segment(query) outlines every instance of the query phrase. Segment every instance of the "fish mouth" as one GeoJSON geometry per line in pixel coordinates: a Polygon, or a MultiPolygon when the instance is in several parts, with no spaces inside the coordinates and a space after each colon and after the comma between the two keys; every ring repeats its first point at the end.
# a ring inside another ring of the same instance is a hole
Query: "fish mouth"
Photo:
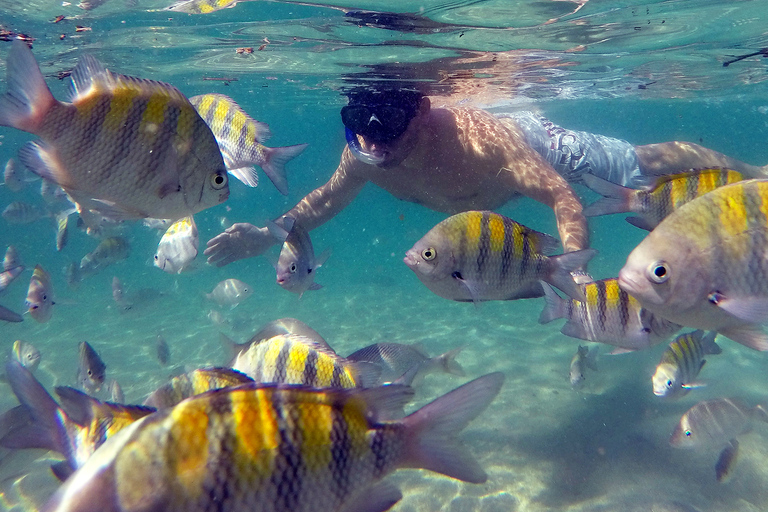
{"type": "Polygon", "coordinates": [[[402,261],[410,268],[416,272],[418,265],[418,261],[416,255],[412,251],[408,251],[402,261]]]}
{"type": "Polygon", "coordinates": [[[640,289],[636,279],[636,273],[627,270],[622,268],[619,273],[618,280],[618,284],[619,288],[631,295],[636,294],[640,289]]]}

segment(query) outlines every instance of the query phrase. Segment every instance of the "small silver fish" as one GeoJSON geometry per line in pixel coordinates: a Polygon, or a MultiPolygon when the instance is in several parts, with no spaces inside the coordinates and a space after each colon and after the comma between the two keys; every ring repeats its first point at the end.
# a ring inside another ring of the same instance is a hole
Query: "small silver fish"
{"type": "Polygon", "coordinates": [[[215,286],[211,293],[206,293],[206,298],[215,302],[221,306],[227,306],[234,308],[253,293],[252,287],[237,279],[232,278],[220,282],[215,286]]]}
{"type": "Polygon", "coordinates": [[[217,143],[211,131],[183,94],[172,85],[112,73],[91,55],[82,55],[71,75],[74,91],[71,103],[57,101],[47,86],[33,54],[25,42],[14,40],[7,58],[7,91],[0,99],[0,124],[35,134],[41,139],[27,144],[18,152],[20,162],[36,174],[61,186],[78,206],[82,215],[88,209],[113,219],[158,218],[178,219],[224,202],[229,197],[228,176],[217,143]]]}
{"type": "Polygon", "coordinates": [[[64,204],[69,205],[73,204],[69,200],[65,191],[58,185],[48,180],[42,179],[40,189],[40,195],[46,203],[52,206],[60,205],[64,204]]]}
{"type": "Polygon", "coordinates": [[[324,252],[319,258],[315,259],[314,250],[308,232],[291,217],[285,216],[282,227],[274,223],[269,223],[268,228],[271,234],[276,238],[283,241],[281,252],[275,265],[277,283],[284,289],[296,293],[301,297],[306,290],[319,290],[322,286],[314,282],[315,271],[326,261],[329,255],[328,251],[324,252]]]}
{"type": "Polygon", "coordinates": [[[112,285],[112,293],[113,299],[116,304],[121,311],[125,311],[131,309],[132,304],[126,300],[122,283],[117,276],[113,276],[112,285]]]}
{"type": "MultiPolygon", "coordinates": [[[[303,152],[307,144],[273,148],[262,145],[271,135],[268,125],[252,119],[233,99],[222,94],[211,93],[192,97],[190,101],[211,129],[219,145],[228,172],[248,186],[255,187],[258,183],[258,175],[252,166],[257,165],[261,167],[281,194],[288,195],[288,185],[285,173],[285,164],[303,152]]],[[[216,1],[221,4],[222,0],[216,1]]]]}
{"type": "Polygon", "coordinates": [[[117,262],[124,260],[129,256],[130,250],[130,245],[127,239],[120,237],[110,237],[101,241],[97,247],[91,252],[87,254],[81,259],[80,266],[81,275],[84,277],[92,275],[117,262]]]}
{"type": "Polygon", "coordinates": [[[154,257],[154,265],[167,273],[180,273],[189,266],[198,254],[199,237],[197,227],[192,216],[188,216],[177,221],[170,226],[160,240],[157,251],[154,257]]]}
{"type": "Polygon", "coordinates": [[[460,347],[431,358],[419,345],[410,345],[388,342],[381,342],[364,347],[347,356],[349,361],[374,363],[381,368],[380,384],[396,381],[400,384],[416,387],[426,375],[440,372],[460,376],[466,375],[463,369],[455,359],[464,347],[460,347]],[[398,380],[407,374],[408,382],[398,380]]]}
{"type": "Polygon", "coordinates": [[[161,365],[162,366],[167,366],[170,361],[170,349],[164,337],[159,333],[156,338],[156,350],[157,358],[161,365]]]}
{"type": "Polygon", "coordinates": [[[6,206],[2,213],[4,220],[10,224],[15,224],[22,225],[32,223],[48,215],[37,206],[21,201],[15,201],[6,206]]]}
{"type": "Polygon", "coordinates": [[[738,399],[726,398],[698,402],[684,414],[675,428],[669,441],[672,446],[679,448],[694,448],[708,446],[721,447],[734,438],[751,430],[753,420],[757,419],[768,422],[768,411],[760,405],[750,408],[738,399]]]}
{"type": "Polygon", "coordinates": [[[108,384],[107,388],[110,398],[110,402],[118,404],[122,404],[125,403],[125,399],[123,391],[117,380],[111,379],[108,384]]]}
{"type": "Polygon", "coordinates": [[[17,340],[13,342],[12,351],[13,358],[32,373],[37,369],[41,360],[41,354],[39,350],[30,343],[21,340],[17,340]]]}
{"type": "Polygon", "coordinates": [[[559,244],[553,237],[530,229],[508,218],[490,211],[469,211],[452,216],[436,225],[405,254],[404,262],[433,293],[448,299],[458,301],[510,300],[543,296],[540,281],[546,281],[562,290],[572,298],[584,300],[583,293],[569,273],[583,267],[597,252],[589,249],[549,257],[559,244]]]}
{"type": "Polygon", "coordinates": [[[23,272],[24,268],[23,266],[17,266],[4,271],[0,272],[0,294],[23,272]]]}
{"type": "Polygon", "coordinates": [[[704,385],[695,381],[705,363],[704,355],[719,354],[723,351],[715,342],[717,332],[711,331],[705,335],[704,331],[698,330],[693,332],[685,333],[677,337],[664,352],[652,378],[653,391],[656,396],[664,396],[668,397],[687,394],[691,389],[704,385]]]}
{"type": "Polygon", "coordinates": [[[9,245],[6,251],[3,262],[3,270],[9,270],[18,267],[22,266],[21,261],[15,248],[13,245],[9,245]]]}
{"type": "Polygon", "coordinates": [[[79,265],[75,262],[70,262],[64,267],[63,271],[65,278],[66,282],[70,289],[77,289],[81,283],[82,277],[79,265]]]}
{"type": "Polygon", "coordinates": [[[25,184],[21,176],[20,168],[19,170],[17,167],[14,160],[12,158],[7,161],[4,172],[4,183],[7,188],[13,192],[18,192],[22,190],[25,184]]]}
{"type": "Polygon", "coordinates": [[[101,388],[105,381],[106,373],[106,366],[98,354],[88,342],[82,341],[79,345],[79,362],[76,377],[77,382],[80,387],[88,393],[91,394],[98,392],[101,388]]]}
{"type": "Polygon", "coordinates": [[[579,345],[576,353],[573,357],[570,364],[569,375],[570,384],[575,389],[579,389],[584,385],[586,370],[590,369],[594,371],[598,371],[596,362],[598,353],[598,346],[593,346],[590,350],[588,347],[579,345]]]}
{"type": "Polygon", "coordinates": [[[52,307],[55,303],[53,293],[53,289],[50,276],[40,265],[36,265],[33,274],[31,278],[25,303],[30,316],[38,322],[43,323],[47,322],[52,317],[52,307]]]}
{"type": "Polygon", "coordinates": [[[0,305],[0,320],[7,322],[12,322],[17,323],[23,321],[23,317],[20,315],[0,305]]]}

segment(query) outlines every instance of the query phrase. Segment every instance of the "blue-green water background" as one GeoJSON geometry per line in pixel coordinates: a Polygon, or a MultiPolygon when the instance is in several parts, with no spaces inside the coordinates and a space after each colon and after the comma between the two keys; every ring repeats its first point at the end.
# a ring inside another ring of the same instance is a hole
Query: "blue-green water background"
{"type": "MultiPolygon", "coordinates": [[[[218,339],[220,330],[243,342],[265,322],[290,315],[317,329],[341,355],[378,341],[420,342],[434,354],[465,345],[460,359],[469,377],[429,376],[420,392],[420,404],[488,371],[504,371],[508,379],[500,396],[463,437],[490,475],[487,485],[465,485],[426,472],[400,471],[392,478],[407,496],[394,510],[445,511],[768,510],[766,429],[761,425],[742,439],[742,453],[732,482],[718,485],[713,475],[717,451],[676,451],[666,441],[679,416],[699,399],[738,395],[751,404],[767,401],[766,356],[723,339],[724,354],[710,360],[701,376],[710,385],[674,402],[653,397],[649,379],[664,347],[617,357],[603,356],[581,392],[570,389],[567,367],[579,341],[560,335],[561,321],[542,326],[537,323],[543,300],[486,303],[479,307],[440,299],[422,286],[401,260],[406,250],[445,215],[397,199],[370,185],[344,212],[312,233],[315,249],[332,248],[333,254],[316,278],[325,288],[298,298],[275,285],[273,269],[264,257],[241,261],[220,269],[206,265],[200,253],[194,272],[169,276],[151,265],[160,234],[136,224],[124,228],[132,246],[131,257],[69,290],[60,269],[96,247],[98,241],[74,230],[66,248],[57,254],[53,222],[46,219],[25,227],[0,222],[0,245],[14,244],[28,269],[39,263],[52,273],[57,303],[49,323],[0,324],[0,350],[8,350],[14,339],[26,339],[44,352],[38,376],[45,386],[74,384],[77,342],[87,340],[102,354],[110,377],[120,381],[128,402],[139,402],[171,373],[154,358],[154,338],[161,332],[171,346],[172,364],[188,368],[225,361],[218,339]],[[234,276],[254,286],[255,294],[215,325],[207,315],[213,306],[202,297],[218,282],[234,276]],[[116,309],[110,292],[113,275],[119,277],[136,307],[123,314],[116,309]]],[[[399,2],[396,10],[416,15],[418,32],[363,25],[344,13],[351,9],[392,10],[390,2],[348,1],[326,6],[252,1],[211,14],[194,16],[158,10],[167,4],[143,0],[134,8],[113,0],[89,13],[57,1],[1,1],[1,28],[35,36],[34,51],[46,76],[71,68],[80,54],[90,52],[116,72],[171,82],[189,96],[213,91],[230,95],[253,117],[269,124],[274,135],[267,146],[309,143],[307,151],[288,164],[289,196],[281,197],[263,174],[256,190],[233,182],[229,202],[196,215],[202,244],[232,222],[262,223],[284,212],[331,175],[345,142],[338,110],[345,103],[338,88],[370,73],[426,70],[420,79],[458,92],[463,102],[502,111],[532,107],[569,129],[592,131],[642,144],[672,140],[695,141],[751,164],[768,164],[768,103],[765,59],[756,56],[723,69],[723,60],[768,46],[766,2],[673,1],[637,3],[591,0],[580,10],[571,2],[399,2]],[[507,65],[474,68],[463,59],[486,61],[494,55],[510,57],[507,65]],[[259,47],[266,36],[270,44],[248,56],[235,53],[235,47],[259,47]],[[231,77],[237,81],[204,81],[202,77],[231,77]],[[74,25],[90,26],[91,31],[75,32],[74,25]],[[59,13],[71,18],[52,24],[59,13]]],[[[28,508],[41,503],[56,486],[39,452],[16,454],[3,451],[0,460],[0,489],[4,508],[28,508]]],[[[597,278],[615,276],[642,233],[617,216],[591,219],[592,245],[600,252],[589,268],[597,278]]],[[[523,197],[498,211],[532,228],[555,234],[553,214],[545,207],[523,197]]],[[[0,298],[2,305],[21,312],[31,271],[27,270],[0,298]]],[[[13,156],[29,135],[4,127],[0,131],[0,163],[13,156]]],[[[0,186],[0,206],[19,199],[40,204],[38,181],[17,195],[0,186]]],[[[66,99],[68,83],[51,78],[47,80],[56,98],[66,99]]],[[[0,383],[0,408],[16,405],[9,388],[0,383]]],[[[596,196],[579,187],[587,203],[596,196]]]]}

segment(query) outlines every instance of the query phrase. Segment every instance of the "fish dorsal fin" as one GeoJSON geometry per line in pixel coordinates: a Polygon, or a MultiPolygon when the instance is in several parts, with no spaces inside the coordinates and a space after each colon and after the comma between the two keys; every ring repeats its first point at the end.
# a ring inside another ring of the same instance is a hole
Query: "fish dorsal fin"
{"type": "Polygon", "coordinates": [[[159,93],[176,100],[188,103],[187,98],[175,87],[167,83],[112,73],[107,69],[93,55],[84,55],[79,60],[71,75],[72,85],[71,100],[74,101],[96,91],[103,92],[118,89],[127,89],[145,93],[159,93]]]}

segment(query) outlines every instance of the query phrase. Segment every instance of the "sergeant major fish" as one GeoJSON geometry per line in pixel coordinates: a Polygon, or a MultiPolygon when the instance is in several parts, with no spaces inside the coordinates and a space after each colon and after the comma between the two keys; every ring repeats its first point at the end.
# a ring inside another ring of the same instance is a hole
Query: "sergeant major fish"
{"type": "Polygon", "coordinates": [[[721,398],[700,402],[691,407],[681,418],[674,430],[669,441],[671,445],[678,448],[721,447],[734,438],[750,431],[754,418],[768,423],[768,412],[764,407],[759,405],[751,408],[738,399],[728,398],[721,398]]]}
{"type": "Polygon", "coordinates": [[[95,249],[83,257],[80,262],[80,274],[84,277],[92,275],[117,262],[127,259],[130,253],[130,245],[127,239],[120,237],[110,237],[101,241],[95,249]]]}
{"type": "Polygon", "coordinates": [[[111,73],[90,55],[81,57],[71,75],[74,91],[72,103],[59,102],[52,95],[29,48],[22,41],[13,40],[7,62],[8,92],[0,98],[0,125],[13,127],[39,136],[41,140],[27,144],[19,151],[19,161],[36,174],[61,186],[78,205],[82,215],[88,209],[110,218],[123,219],[151,217],[177,219],[219,204],[227,199],[229,193],[226,169],[213,134],[181,92],[171,85],[111,73]]]}
{"type": "Polygon", "coordinates": [[[288,185],[285,173],[285,164],[303,152],[308,144],[302,144],[284,147],[270,148],[262,145],[271,135],[268,125],[253,119],[231,98],[222,94],[211,93],[192,97],[190,101],[211,129],[218,143],[228,171],[248,186],[255,187],[258,183],[258,176],[252,165],[259,165],[281,194],[288,195],[288,185]]]}
{"type": "Polygon", "coordinates": [[[330,253],[326,251],[316,259],[309,233],[291,217],[283,217],[283,227],[271,222],[267,227],[274,237],[283,242],[280,254],[275,265],[277,283],[284,289],[296,293],[301,297],[306,290],[316,290],[323,287],[314,282],[315,271],[326,261],[330,253]]]}
{"type": "Polygon", "coordinates": [[[42,357],[40,351],[30,343],[20,340],[15,340],[12,346],[12,354],[13,358],[32,373],[34,373],[40,363],[42,357]]]}
{"type": "Polygon", "coordinates": [[[2,293],[25,269],[19,258],[15,246],[9,245],[6,251],[3,262],[3,270],[0,274],[0,293],[2,293]]]}
{"type": "Polygon", "coordinates": [[[637,299],[643,307],[673,322],[697,329],[716,331],[733,340],[756,350],[768,350],[768,337],[760,325],[768,321],[768,264],[765,255],[768,248],[768,180],[747,180],[720,187],[684,205],[667,217],[632,251],[619,275],[619,286],[637,299]]]}
{"type": "Polygon", "coordinates": [[[99,391],[104,383],[106,375],[106,366],[98,354],[88,342],[83,341],[79,343],[79,360],[76,379],[80,387],[90,394],[92,394],[99,391]]]}
{"type": "Polygon", "coordinates": [[[401,499],[401,491],[381,479],[400,468],[424,468],[470,483],[484,483],[488,476],[457,439],[458,433],[485,410],[498,393],[505,377],[498,372],[476,379],[439,398],[405,418],[394,421],[381,421],[381,414],[402,406],[413,394],[409,388],[396,385],[370,389],[338,390],[256,384],[216,390],[187,399],[173,408],[154,413],[124,429],[119,435],[112,438],[63,484],[44,508],[50,512],[128,512],[152,510],[168,510],[236,512],[246,510],[303,512],[353,510],[384,512],[401,499]]]}
{"type": "Polygon", "coordinates": [[[227,354],[228,360],[228,366],[230,366],[236,357],[249,349],[252,345],[273,337],[287,334],[302,336],[321,346],[329,351],[334,352],[333,350],[323,337],[315,330],[302,321],[290,317],[286,317],[271,321],[266,324],[258,331],[245,343],[239,344],[232,340],[224,334],[220,334],[220,341],[227,354]]]}
{"type": "Polygon", "coordinates": [[[583,177],[586,186],[606,197],[586,207],[583,212],[586,217],[627,212],[639,213],[639,216],[625,218],[630,224],[649,231],[656,227],[664,218],[684,204],[721,186],[740,181],[745,178],[740,172],[724,168],[714,168],[685,171],[686,172],[658,177],[648,186],[639,190],[624,187],[587,173],[583,177]]]}
{"type": "Polygon", "coordinates": [[[543,284],[545,295],[546,305],[539,318],[539,323],[547,323],[560,318],[568,319],[560,331],[565,335],[580,339],[617,346],[615,353],[645,349],[660,343],[679,330],[681,326],[663,319],[642,308],[637,300],[619,288],[616,277],[587,283],[581,285],[586,300],[562,299],[548,284],[543,284]]]}
{"type": "Polygon", "coordinates": [[[31,278],[25,303],[30,316],[38,322],[43,323],[47,322],[52,317],[52,306],[55,304],[53,294],[53,289],[50,276],[40,265],[36,265],[33,274],[31,278]]]}
{"type": "Polygon", "coordinates": [[[245,352],[241,352],[232,363],[232,369],[242,372],[257,382],[271,383],[299,384],[317,387],[338,387],[345,388],[374,386],[378,383],[380,368],[368,363],[351,361],[337,354],[327,346],[300,335],[285,334],[275,336],[253,344],[245,352]]]}
{"type": "Polygon", "coordinates": [[[175,376],[166,384],[153,391],[144,402],[144,405],[160,409],[173,407],[185,399],[215,389],[238,386],[254,381],[245,374],[233,369],[213,367],[196,369],[190,372],[175,376]]]}
{"type": "Polygon", "coordinates": [[[407,374],[411,382],[397,381],[400,383],[415,386],[428,374],[439,372],[460,376],[465,375],[464,370],[455,358],[464,347],[457,348],[435,357],[430,357],[419,345],[407,345],[389,342],[380,342],[360,349],[347,356],[346,360],[372,363],[381,368],[380,383],[396,381],[407,374]],[[414,367],[418,367],[414,373],[406,373],[414,367]]]}
{"type": "Polygon", "coordinates": [[[723,351],[715,342],[717,332],[711,331],[705,335],[704,331],[697,330],[693,332],[683,334],[677,337],[664,352],[652,378],[653,391],[655,395],[669,397],[677,395],[685,395],[692,389],[704,385],[695,381],[705,363],[704,356],[710,354],[719,354],[723,351]]]}
{"type": "Polygon", "coordinates": [[[154,257],[154,265],[167,273],[180,273],[188,268],[197,255],[199,240],[197,227],[193,217],[189,216],[178,220],[167,229],[159,242],[157,251],[154,257]]]}
{"type": "Polygon", "coordinates": [[[597,372],[597,362],[598,346],[593,346],[590,350],[588,347],[579,345],[576,353],[572,358],[569,369],[569,378],[571,386],[575,389],[579,389],[582,387],[586,377],[586,370],[590,369],[597,372]]]}
{"type": "Polygon", "coordinates": [[[20,169],[17,168],[15,160],[11,158],[7,162],[4,171],[4,183],[7,188],[13,192],[20,192],[24,187],[25,183],[21,176],[20,169]]]}
{"type": "Polygon", "coordinates": [[[180,0],[165,8],[170,11],[181,12],[192,14],[206,14],[226,8],[234,7],[239,1],[245,1],[243,0],[180,0]]]}
{"type": "Polygon", "coordinates": [[[508,300],[543,296],[540,280],[551,283],[572,297],[583,301],[583,294],[569,273],[581,268],[595,254],[595,250],[583,250],[556,256],[547,256],[559,245],[553,237],[530,229],[508,218],[489,211],[469,211],[452,216],[438,224],[431,230],[406,253],[404,262],[431,291],[444,298],[460,301],[508,300]]]}

